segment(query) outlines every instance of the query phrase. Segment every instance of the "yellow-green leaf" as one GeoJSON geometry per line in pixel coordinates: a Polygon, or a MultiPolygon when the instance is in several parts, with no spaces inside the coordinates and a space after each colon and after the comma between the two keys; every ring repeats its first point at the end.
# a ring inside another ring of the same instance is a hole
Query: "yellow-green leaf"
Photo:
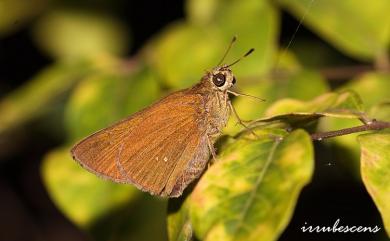
{"type": "MultiPolygon", "coordinates": [[[[225,39],[229,39],[236,34],[237,41],[224,62],[228,64],[240,57],[251,48],[255,48],[255,52],[250,56],[233,68],[236,76],[240,78],[264,75],[273,67],[277,46],[277,39],[279,31],[279,17],[278,12],[273,5],[267,1],[251,0],[244,1],[240,0],[225,1],[223,0],[212,0],[217,2],[217,6],[212,17],[212,21],[217,29],[221,31],[225,39]]],[[[204,25],[209,26],[210,24],[204,25]]]]}
{"type": "Polygon", "coordinates": [[[82,62],[78,62],[72,64],[58,63],[44,69],[40,72],[27,83],[5,97],[0,102],[0,133],[18,126],[41,115],[50,109],[50,108],[65,93],[81,78],[87,74],[91,69],[90,63],[82,62]]]}
{"type": "Polygon", "coordinates": [[[388,235],[390,238],[390,130],[383,130],[385,131],[376,132],[369,134],[360,135],[358,139],[361,145],[361,173],[363,181],[370,195],[374,201],[382,217],[383,222],[388,235]]]}
{"type": "Polygon", "coordinates": [[[193,230],[191,222],[189,218],[188,207],[188,199],[183,198],[176,199],[170,199],[168,205],[168,236],[170,241],[188,241],[193,240],[193,230]]]}
{"type": "MultiPolygon", "coordinates": [[[[284,78],[278,79],[264,79],[256,78],[252,80],[252,83],[246,84],[249,82],[242,83],[237,78],[237,89],[238,87],[240,92],[266,99],[266,102],[260,102],[252,98],[244,97],[238,97],[234,99],[233,104],[240,118],[244,120],[255,120],[264,116],[264,111],[278,99],[287,98],[295,98],[299,100],[309,100],[328,91],[328,87],[325,81],[320,74],[314,71],[299,71],[299,67],[295,66],[298,64],[291,60],[290,59],[287,68],[295,69],[293,72],[284,78]]],[[[229,122],[227,128],[225,128],[224,132],[230,134],[235,134],[241,127],[237,125],[236,126],[237,120],[232,117],[229,122]]]]}
{"type": "MultiPolygon", "coordinates": [[[[207,69],[212,69],[217,63],[223,52],[224,48],[223,41],[220,34],[212,27],[206,29],[183,22],[178,22],[171,25],[152,41],[149,49],[146,49],[146,58],[161,77],[161,80],[170,87],[179,88],[189,87],[193,84],[199,81],[207,69]]],[[[229,40],[225,40],[227,45],[229,40]]]]}
{"type": "Polygon", "coordinates": [[[390,121],[390,101],[383,101],[371,107],[368,112],[368,116],[375,117],[375,119],[385,121],[390,121]]]}
{"type": "MultiPolygon", "coordinates": [[[[368,73],[353,80],[340,88],[340,91],[347,90],[351,90],[357,93],[363,101],[363,110],[367,111],[374,106],[381,103],[385,103],[390,100],[389,90],[390,88],[390,74],[378,73],[372,72],[374,73],[368,73]]],[[[335,150],[334,153],[341,158],[339,158],[340,163],[343,163],[351,167],[350,170],[357,176],[359,176],[359,160],[360,152],[359,147],[357,144],[356,138],[359,134],[351,134],[349,135],[342,136],[328,140],[332,143],[335,150]]],[[[335,130],[361,125],[360,121],[354,119],[326,118],[327,119],[322,119],[319,126],[321,131],[335,130]]],[[[390,108],[382,108],[380,112],[374,110],[367,112],[369,118],[376,118],[379,120],[386,120],[381,118],[390,115],[389,109],[390,108]]]]}
{"type": "Polygon", "coordinates": [[[100,216],[108,214],[110,210],[124,204],[132,198],[135,198],[138,193],[134,187],[127,185],[116,184],[110,181],[104,180],[85,170],[72,159],[69,150],[69,146],[50,152],[43,161],[42,171],[43,179],[51,197],[62,212],[71,220],[82,227],[86,228],[100,216]]]}
{"type": "Polygon", "coordinates": [[[39,46],[52,56],[58,58],[75,58],[95,56],[101,54],[124,54],[128,47],[128,38],[125,27],[117,20],[111,17],[78,10],[66,9],[68,10],[56,10],[49,13],[40,19],[34,29],[34,37],[39,46]]]}
{"type": "Polygon", "coordinates": [[[251,0],[247,1],[234,0],[228,1],[213,0],[207,3],[203,1],[189,1],[188,6],[189,20],[175,23],[171,25],[153,41],[145,51],[147,59],[160,74],[164,83],[171,87],[178,88],[188,87],[201,79],[205,72],[215,67],[223,56],[224,52],[233,36],[237,35],[238,39],[223,63],[228,64],[240,57],[251,48],[257,49],[252,55],[234,67],[234,72],[238,78],[255,75],[264,74],[271,68],[276,50],[276,46],[278,30],[278,15],[273,6],[264,1],[251,0]],[[203,18],[198,15],[207,16],[203,18]],[[206,8],[206,12],[201,12],[206,8]],[[198,21],[199,17],[203,19],[198,21]]]}
{"type": "Polygon", "coordinates": [[[363,108],[361,99],[357,94],[351,91],[345,91],[338,93],[327,93],[317,97],[313,100],[306,102],[293,99],[283,99],[276,102],[268,108],[265,114],[268,117],[257,120],[262,122],[267,121],[282,120],[289,121],[302,120],[305,118],[310,119],[314,119],[325,116],[343,118],[359,118],[363,115],[362,108],[363,108]]]}
{"type": "Polygon", "coordinates": [[[219,161],[208,170],[198,183],[189,199],[190,217],[196,236],[202,240],[258,240],[259,236],[264,240],[276,240],[287,225],[292,215],[296,201],[301,190],[310,180],[313,172],[314,162],[312,143],[309,135],[302,130],[297,130],[281,138],[265,136],[259,139],[252,139],[247,136],[243,136],[236,141],[226,146],[219,157],[219,161]]]}
{"type": "Polygon", "coordinates": [[[71,135],[69,139],[74,140],[82,138],[127,116],[135,112],[148,105],[160,95],[159,87],[155,75],[148,68],[141,68],[134,73],[105,73],[97,72],[87,78],[79,84],[73,93],[68,104],[66,112],[66,124],[71,135]]]}
{"type": "Polygon", "coordinates": [[[303,24],[309,27],[344,53],[362,59],[374,59],[379,56],[385,55],[389,46],[390,34],[390,15],[387,13],[390,8],[390,1],[386,0],[367,1],[363,0],[277,0],[300,21],[304,17],[303,24]]]}
{"type": "Polygon", "coordinates": [[[371,73],[367,73],[351,81],[339,89],[344,90],[352,90],[359,94],[359,95],[363,101],[365,109],[367,109],[374,105],[384,101],[390,101],[389,88],[390,90],[390,74],[373,72],[371,73]]]}

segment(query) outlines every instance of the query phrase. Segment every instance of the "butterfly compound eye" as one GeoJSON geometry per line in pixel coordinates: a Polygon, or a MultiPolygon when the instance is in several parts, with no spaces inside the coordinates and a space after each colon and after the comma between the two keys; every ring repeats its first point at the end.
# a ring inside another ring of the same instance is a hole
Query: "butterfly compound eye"
{"type": "Polygon", "coordinates": [[[232,84],[234,85],[236,82],[236,78],[234,77],[233,76],[232,84]]]}
{"type": "Polygon", "coordinates": [[[220,73],[219,73],[213,76],[213,83],[218,87],[220,87],[224,85],[226,80],[225,77],[226,76],[220,73]]]}

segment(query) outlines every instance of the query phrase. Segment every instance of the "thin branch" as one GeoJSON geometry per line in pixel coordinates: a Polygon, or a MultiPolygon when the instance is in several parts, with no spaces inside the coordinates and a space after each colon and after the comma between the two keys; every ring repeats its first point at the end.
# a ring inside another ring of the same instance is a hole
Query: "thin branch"
{"type": "MultiPolygon", "coordinates": [[[[328,81],[340,81],[349,80],[368,72],[376,70],[375,66],[371,65],[353,65],[349,66],[345,66],[327,67],[320,69],[319,70],[320,74],[325,77],[328,81]]],[[[271,77],[276,79],[287,78],[293,74],[286,70],[281,69],[277,69],[272,71],[271,73],[271,77]]]]}
{"type": "Polygon", "coordinates": [[[375,65],[376,69],[382,72],[389,73],[390,71],[390,59],[389,55],[386,51],[380,54],[379,54],[375,60],[375,65]]]}
{"type": "Polygon", "coordinates": [[[320,72],[326,79],[331,80],[345,80],[353,78],[362,74],[366,72],[373,71],[374,67],[370,65],[355,65],[353,66],[347,66],[331,67],[325,68],[320,70],[320,72]]]}
{"type": "Polygon", "coordinates": [[[390,128],[390,122],[386,122],[373,120],[373,121],[368,123],[364,125],[348,128],[338,130],[334,131],[324,132],[315,133],[311,134],[311,136],[312,140],[316,140],[318,141],[329,138],[333,137],[346,135],[348,134],[366,131],[371,130],[381,130],[386,128],[390,128]]]}

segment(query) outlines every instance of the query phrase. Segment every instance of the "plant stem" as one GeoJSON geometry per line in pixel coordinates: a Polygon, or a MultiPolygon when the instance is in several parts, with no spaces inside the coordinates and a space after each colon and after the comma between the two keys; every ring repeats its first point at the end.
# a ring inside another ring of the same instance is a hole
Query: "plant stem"
{"type": "Polygon", "coordinates": [[[374,71],[374,67],[370,65],[356,65],[352,66],[348,66],[330,67],[320,70],[321,73],[326,79],[331,80],[345,80],[349,79],[354,78],[357,76],[364,74],[365,72],[374,71]]]}
{"type": "MultiPolygon", "coordinates": [[[[328,81],[342,81],[349,80],[356,77],[364,74],[365,73],[376,70],[376,67],[372,65],[353,65],[351,66],[345,66],[327,67],[319,70],[320,74],[325,77],[328,81]]],[[[278,70],[274,70],[271,74],[271,78],[279,79],[282,78],[287,78],[291,75],[288,71],[279,69],[278,70]]],[[[381,70],[383,71],[384,66],[386,66],[385,61],[382,57],[381,61],[377,60],[379,61],[381,70]]]]}
{"type": "Polygon", "coordinates": [[[382,52],[384,53],[379,54],[375,60],[375,66],[377,70],[382,72],[389,73],[390,71],[390,61],[389,56],[387,52],[388,51],[382,52]]]}
{"type": "Polygon", "coordinates": [[[312,141],[313,140],[317,140],[318,141],[329,138],[339,136],[365,131],[372,130],[379,130],[387,128],[390,128],[390,122],[379,121],[373,120],[374,121],[368,123],[364,125],[348,128],[338,130],[334,131],[324,132],[315,133],[311,134],[312,141]]]}

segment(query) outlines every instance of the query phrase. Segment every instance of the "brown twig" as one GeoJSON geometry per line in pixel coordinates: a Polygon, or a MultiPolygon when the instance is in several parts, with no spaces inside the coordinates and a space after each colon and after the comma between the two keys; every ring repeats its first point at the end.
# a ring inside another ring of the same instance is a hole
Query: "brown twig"
{"type": "MultiPolygon", "coordinates": [[[[325,77],[328,81],[334,81],[349,80],[368,72],[377,70],[376,69],[376,67],[372,65],[354,65],[350,66],[341,66],[329,67],[323,68],[319,70],[320,74],[325,77]]],[[[271,72],[271,78],[280,79],[287,78],[293,73],[291,73],[287,70],[280,69],[276,69],[271,72]]],[[[258,79],[257,77],[256,80],[258,79]]]]}
{"type": "Polygon", "coordinates": [[[389,55],[386,51],[380,54],[379,54],[375,60],[375,65],[376,69],[382,72],[389,73],[390,71],[390,59],[389,55]]]}
{"type": "Polygon", "coordinates": [[[386,122],[373,120],[373,121],[368,123],[364,125],[348,128],[338,130],[334,131],[324,132],[315,133],[311,134],[311,136],[312,140],[316,140],[318,141],[329,138],[339,136],[365,131],[372,130],[379,130],[387,128],[390,128],[390,122],[386,122]]]}
{"type": "Polygon", "coordinates": [[[373,71],[374,67],[370,65],[356,65],[352,66],[348,66],[330,67],[320,70],[320,72],[326,79],[331,80],[345,80],[353,78],[362,74],[366,72],[373,71]]]}

